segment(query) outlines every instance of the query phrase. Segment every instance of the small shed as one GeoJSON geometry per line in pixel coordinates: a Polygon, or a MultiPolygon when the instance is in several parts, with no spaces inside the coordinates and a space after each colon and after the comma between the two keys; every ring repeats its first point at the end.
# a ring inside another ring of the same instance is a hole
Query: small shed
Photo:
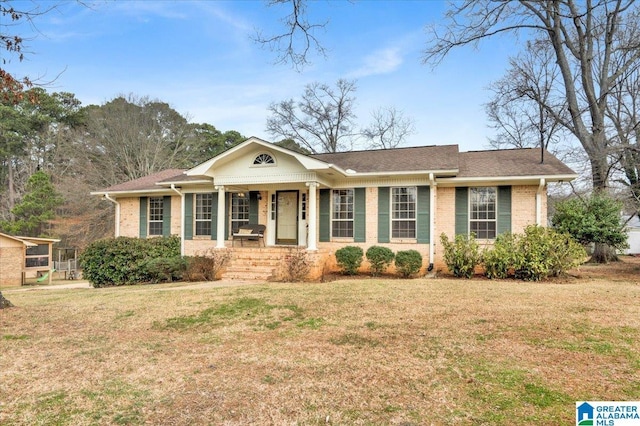
{"type": "Polygon", "coordinates": [[[12,236],[6,234],[0,233],[0,286],[19,286],[25,283],[26,279],[37,277],[39,273],[50,285],[51,282],[51,268],[53,267],[52,248],[53,244],[60,241],[58,239],[12,236]]]}
{"type": "Polygon", "coordinates": [[[623,253],[625,254],[634,255],[640,254],[640,221],[637,215],[632,216],[634,217],[625,216],[622,220],[626,221],[625,230],[628,235],[628,241],[629,248],[625,249],[623,253]]]}

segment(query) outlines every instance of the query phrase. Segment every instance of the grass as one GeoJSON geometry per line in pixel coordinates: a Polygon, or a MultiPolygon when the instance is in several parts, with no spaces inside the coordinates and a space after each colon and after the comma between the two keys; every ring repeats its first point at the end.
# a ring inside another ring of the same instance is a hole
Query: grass
{"type": "Polygon", "coordinates": [[[576,400],[640,400],[640,288],[635,279],[584,278],[552,283],[475,280],[414,280],[354,279],[318,284],[263,284],[220,288],[212,286],[193,289],[180,284],[101,289],[2,291],[18,307],[0,311],[0,366],[0,424],[6,425],[279,424],[323,425],[328,424],[468,425],[483,424],[574,424],[576,400]]]}

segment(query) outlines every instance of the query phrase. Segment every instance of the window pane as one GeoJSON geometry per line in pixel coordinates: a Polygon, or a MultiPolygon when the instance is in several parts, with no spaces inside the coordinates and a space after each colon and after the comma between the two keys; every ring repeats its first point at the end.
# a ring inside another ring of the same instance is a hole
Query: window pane
{"type": "Polygon", "coordinates": [[[209,193],[205,194],[196,194],[195,199],[195,235],[211,235],[212,206],[213,195],[209,193]]]}
{"type": "Polygon", "coordinates": [[[416,207],[417,191],[415,187],[400,187],[398,188],[392,188],[391,196],[392,232],[392,238],[416,238],[416,207]]]}
{"type": "Polygon", "coordinates": [[[232,198],[231,225],[231,233],[237,233],[240,226],[249,224],[249,198],[247,194],[233,193],[232,198]]]}
{"type": "Polygon", "coordinates": [[[149,218],[148,235],[162,235],[163,209],[164,203],[162,197],[150,197],[149,200],[149,218]]]}
{"type": "Polygon", "coordinates": [[[497,189],[494,187],[479,187],[470,189],[470,231],[474,233],[478,239],[494,239],[496,236],[496,215],[497,189]]]}
{"type": "Polygon", "coordinates": [[[353,238],[354,200],[354,189],[345,189],[341,190],[332,190],[332,236],[336,237],[353,238]]]}

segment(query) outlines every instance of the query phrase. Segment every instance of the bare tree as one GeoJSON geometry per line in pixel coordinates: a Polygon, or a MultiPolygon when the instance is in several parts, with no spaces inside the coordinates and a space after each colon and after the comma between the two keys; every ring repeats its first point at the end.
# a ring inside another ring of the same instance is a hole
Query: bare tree
{"type": "MultiPolygon", "coordinates": [[[[493,128],[499,132],[489,143],[496,148],[512,147],[516,148],[541,147],[541,162],[544,162],[544,153],[551,145],[559,143],[563,129],[560,120],[564,121],[568,119],[565,96],[557,90],[559,76],[553,52],[545,40],[527,41],[525,50],[515,57],[510,59],[510,66],[504,77],[489,86],[494,95],[492,99],[486,106],[487,114],[493,128]]],[[[554,147],[553,152],[559,148],[554,147]]]]}
{"type": "Polygon", "coordinates": [[[287,100],[271,104],[268,109],[272,113],[267,122],[267,131],[277,137],[293,140],[313,153],[326,152],[337,152],[345,150],[354,136],[354,121],[356,117],[354,113],[354,93],[356,89],[356,81],[341,79],[336,82],[335,88],[316,82],[307,85],[304,92],[299,101],[287,100]]]}
{"type": "Polygon", "coordinates": [[[482,40],[499,34],[516,33],[547,41],[552,48],[560,75],[569,118],[563,121],[558,112],[543,105],[548,112],[553,115],[579,140],[589,157],[593,187],[597,189],[607,188],[609,175],[608,143],[605,122],[606,107],[613,88],[632,69],[636,68],[640,57],[640,37],[637,32],[639,12],[633,0],[602,0],[595,3],[591,1],[555,0],[501,2],[465,0],[461,3],[453,3],[446,15],[447,23],[444,28],[432,27],[432,36],[424,53],[423,62],[437,65],[453,49],[460,46],[476,44],[482,40]],[[623,58],[618,52],[627,52],[623,60],[611,61],[613,57],[623,58]],[[603,60],[594,61],[597,55],[603,60]]]}
{"type": "Polygon", "coordinates": [[[285,28],[283,33],[275,35],[264,36],[259,30],[254,38],[256,42],[269,47],[272,51],[279,52],[275,63],[280,63],[285,64],[290,63],[295,69],[300,70],[309,63],[309,57],[310,51],[314,50],[324,57],[326,53],[324,48],[316,36],[316,32],[325,29],[327,22],[315,23],[310,23],[307,19],[307,12],[306,14],[307,2],[304,0],[272,0],[268,2],[268,7],[275,7],[288,4],[291,8],[291,13],[281,20],[285,28]]]}
{"type": "Polygon", "coordinates": [[[108,186],[124,180],[139,178],[171,167],[183,167],[191,164],[187,161],[189,153],[189,144],[193,135],[193,126],[189,125],[186,119],[163,102],[133,95],[120,96],[101,106],[89,106],[86,110],[87,117],[86,134],[84,140],[86,150],[102,168],[104,186],[108,186]]]}
{"type": "Polygon", "coordinates": [[[363,129],[361,133],[369,142],[369,147],[377,149],[388,149],[395,148],[402,144],[407,137],[415,133],[415,126],[413,120],[407,117],[400,111],[393,107],[382,107],[372,111],[372,121],[367,128],[363,129]]]}
{"type": "Polygon", "coordinates": [[[612,95],[607,106],[607,114],[612,130],[612,144],[615,155],[617,169],[623,176],[616,181],[628,188],[634,211],[640,215],[640,70],[636,69],[631,73],[619,84],[613,88],[612,95]]]}

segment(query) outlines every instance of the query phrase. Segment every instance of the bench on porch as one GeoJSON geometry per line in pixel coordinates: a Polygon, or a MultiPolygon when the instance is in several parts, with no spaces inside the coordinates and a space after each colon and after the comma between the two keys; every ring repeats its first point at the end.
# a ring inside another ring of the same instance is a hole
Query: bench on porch
{"type": "Polygon", "coordinates": [[[235,241],[240,240],[242,247],[245,240],[254,241],[258,241],[258,247],[261,240],[264,247],[264,234],[266,227],[265,225],[257,224],[248,224],[240,226],[237,233],[233,233],[233,240],[232,245],[235,246],[235,241]]]}

